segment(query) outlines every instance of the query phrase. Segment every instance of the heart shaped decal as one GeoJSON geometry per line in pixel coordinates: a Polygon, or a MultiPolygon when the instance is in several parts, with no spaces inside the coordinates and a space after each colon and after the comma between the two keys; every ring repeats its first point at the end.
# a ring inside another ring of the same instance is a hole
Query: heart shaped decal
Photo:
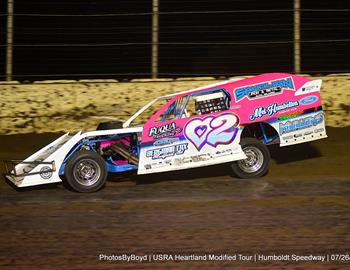
{"type": "Polygon", "coordinates": [[[195,133],[198,137],[202,137],[202,136],[205,132],[207,130],[207,126],[204,125],[196,127],[194,131],[195,133]]]}
{"type": "Polygon", "coordinates": [[[189,122],[187,124],[185,128],[185,135],[190,142],[196,147],[198,151],[203,147],[206,143],[207,136],[211,129],[210,127],[210,123],[213,118],[212,116],[208,117],[204,118],[206,119],[201,119],[197,118],[193,119],[189,122]]]}

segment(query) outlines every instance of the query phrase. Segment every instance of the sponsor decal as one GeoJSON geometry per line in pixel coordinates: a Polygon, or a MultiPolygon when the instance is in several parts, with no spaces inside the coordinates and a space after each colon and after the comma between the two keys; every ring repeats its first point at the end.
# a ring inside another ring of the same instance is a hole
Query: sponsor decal
{"type": "Polygon", "coordinates": [[[315,128],[314,133],[319,133],[324,132],[324,128],[318,128],[320,129],[316,129],[315,128]]]}
{"type": "Polygon", "coordinates": [[[151,169],[161,168],[163,167],[172,165],[171,160],[160,160],[149,164],[145,164],[144,166],[146,170],[151,169]]]}
{"type": "Polygon", "coordinates": [[[312,131],[307,131],[306,133],[305,131],[303,135],[305,136],[310,135],[314,132],[312,131]]]}
{"type": "Polygon", "coordinates": [[[146,152],[146,157],[150,157],[154,160],[155,159],[163,159],[176,155],[182,155],[188,148],[188,143],[183,143],[185,144],[180,144],[156,149],[150,150],[146,152]]]}
{"type": "Polygon", "coordinates": [[[283,140],[288,140],[293,139],[293,135],[289,135],[289,136],[282,137],[283,140]]]}
{"type": "Polygon", "coordinates": [[[153,143],[154,146],[161,146],[168,145],[179,142],[179,138],[165,138],[158,140],[153,143]]]}
{"type": "Polygon", "coordinates": [[[179,166],[187,163],[191,163],[192,161],[193,160],[189,157],[185,158],[177,158],[174,160],[174,164],[175,166],[179,166]]]}
{"type": "Polygon", "coordinates": [[[274,103],[266,107],[259,107],[255,109],[254,114],[250,115],[249,118],[252,122],[253,121],[258,118],[260,118],[267,115],[270,116],[271,116],[277,113],[277,112],[292,108],[299,106],[299,102],[297,101],[290,101],[280,104],[274,103]]]}
{"type": "Polygon", "coordinates": [[[320,87],[317,85],[309,85],[311,86],[302,87],[302,92],[312,92],[318,89],[320,87]]]}
{"type": "Polygon", "coordinates": [[[273,95],[282,93],[283,89],[290,90],[295,90],[295,87],[293,81],[291,77],[287,78],[285,78],[272,81],[264,82],[252,85],[237,88],[234,90],[236,102],[240,101],[241,100],[246,97],[250,99],[254,99],[273,95]]]}
{"type": "Polygon", "coordinates": [[[209,145],[215,148],[220,144],[228,144],[232,142],[235,138],[238,130],[237,126],[238,124],[238,117],[233,114],[224,114],[217,116],[208,116],[204,118],[194,118],[189,121],[185,126],[184,133],[186,137],[196,148],[199,152],[205,145],[209,145]]]}
{"type": "Polygon", "coordinates": [[[177,158],[174,161],[174,165],[178,165],[176,166],[182,165],[188,163],[198,162],[203,161],[207,161],[211,159],[211,158],[210,154],[201,154],[199,155],[187,157],[177,158]]]}
{"type": "Polygon", "coordinates": [[[43,179],[47,179],[51,178],[51,177],[53,173],[52,168],[51,168],[48,166],[43,166],[40,170],[40,175],[43,179]]]}
{"type": "Polygon", "coordinates": [[[167,137],[172,137],[181,132],[182,130],[182,128],[177,126],[175,122],[173,122],[171,123],[156,127],[152,127],[150,128],[148,136],[151,137],[153,137],[155,139],[167,137]]]}
{"type": "Polygon", "coordinates": [[[320,113],[315,116],[311,116],[295,120],[289,120],[284,123],[280,123],[279,126],[279,131],[281,135],[310,127],[315,126],[323,122],[324,120],[323,115],[324,114],[320,113]]]}
{"type": "Polygon", "coordinates": [[[300,104],[305,105],[307,105],[312,104],[318,100],[318,97],[316,96],[307,96],[300,100],[300,104]]]}

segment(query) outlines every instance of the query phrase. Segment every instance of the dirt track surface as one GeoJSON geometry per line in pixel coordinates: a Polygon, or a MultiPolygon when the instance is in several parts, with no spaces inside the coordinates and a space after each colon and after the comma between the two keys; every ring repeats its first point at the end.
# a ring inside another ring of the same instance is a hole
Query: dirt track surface
{"type": "MultiPolygon", "coordinates": [[[[61,184],[16,190],[1,178],[0,191],[0,269],[198,269],[350,269],[350,262],[244,262],[240,261],[172,262],[157,262],[135,263],[98,261],[99,254],[115,255],[136,253],[140,255],[147,254],[242,254],[249,255],[294,254],[303,255],[350,254],[350,166],[349,143],[350,128],[337,129],[328,128],[329,139],[285,148],[271,148],[273,162],[269,174],[262,179],[240,180],[232,177],[227,165],[138,177],[134,174],[116,175],[110,178],[105,189],[93,194],[78,194],[64,189],[61,184]]],[[[23,158],[54,139],[59,134],[0,136],[0,159],[12,159],[23,158]]]]}

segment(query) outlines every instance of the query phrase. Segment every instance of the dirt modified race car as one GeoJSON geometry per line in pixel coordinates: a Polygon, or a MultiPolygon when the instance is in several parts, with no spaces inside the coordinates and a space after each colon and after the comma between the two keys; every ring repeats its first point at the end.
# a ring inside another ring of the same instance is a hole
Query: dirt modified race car
{"type": "Polygon", "coordinates": [[[268,172],[270,156],[267,144],[278,144],[282,147],[315,140],[327,137],[320,95],[321,80],[312,80],[301,76],[279,73],[271,73],[244,79],[235,79],[179,93],[160,97],[147,104],[122,125],[117,122],[101,123],[96,131],[72,134],[67,133],[21,162],[8,164],[8,173],[6,177],[18,187],[23,187],[64,181],[72,189],[79,192],[91,192],[99,190],[105,183],[108,173],[116,173],[136,169],[138,174],[146,174],[185,169],[224,163],[229,163],[235,174],[242,178],[253,178],[262,176],[268,172]],[[139,124],[138,119],[143,119],[146,112],[151,115],[145,123],[139,124]]]}

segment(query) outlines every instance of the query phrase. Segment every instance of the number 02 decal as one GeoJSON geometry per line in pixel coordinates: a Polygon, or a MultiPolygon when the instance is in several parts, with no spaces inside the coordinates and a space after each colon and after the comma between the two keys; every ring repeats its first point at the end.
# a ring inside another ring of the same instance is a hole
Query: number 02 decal
{"type": "Polygon", "coordinates": [[[227,113],[216,116],[208,116],[204,118],[195,118],[190,120],[185,126],[184,133],[186,137],[197,149],[199,151],[207,144],[215,148],[220,144],[228,144],[232,142],[235,138],[238,130],[237,126],[238,124],[238,117],[231,113],[227,113]]]}

